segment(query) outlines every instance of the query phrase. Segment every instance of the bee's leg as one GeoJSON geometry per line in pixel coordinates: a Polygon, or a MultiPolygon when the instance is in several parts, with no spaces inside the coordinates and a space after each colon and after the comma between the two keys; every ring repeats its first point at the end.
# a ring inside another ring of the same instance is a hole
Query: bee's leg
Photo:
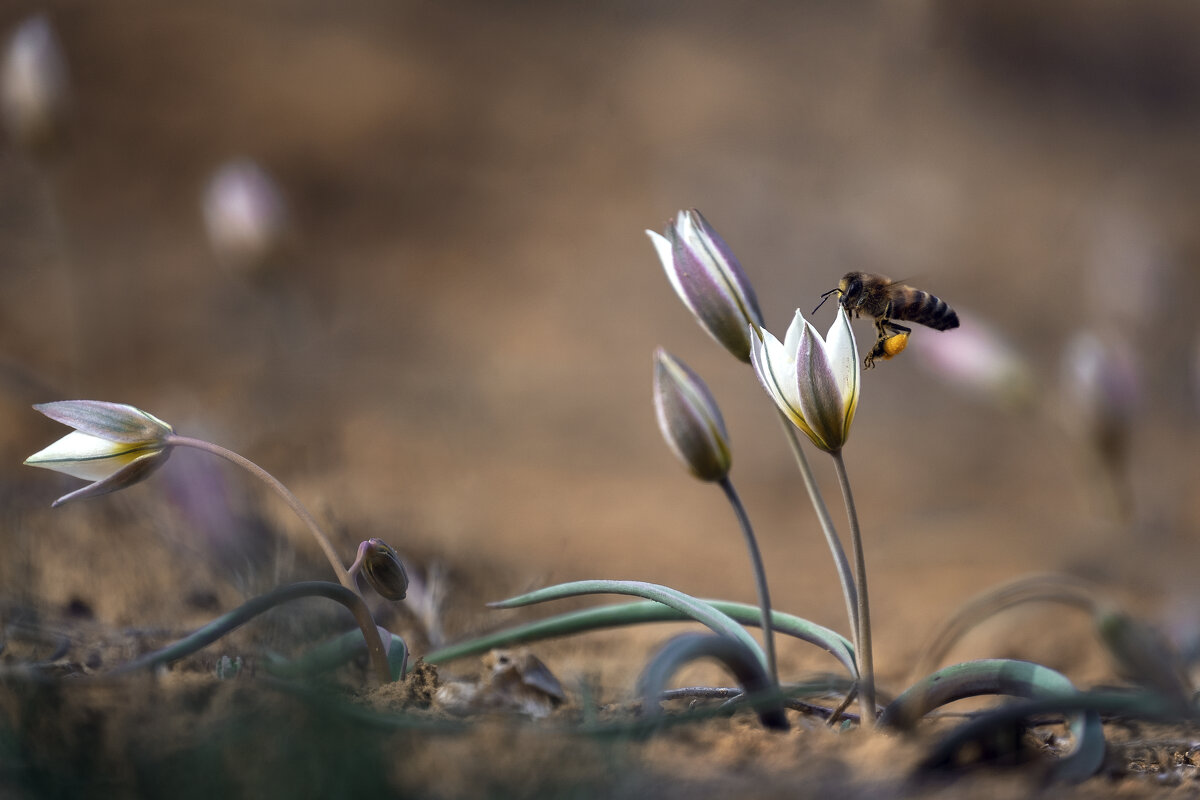
{"type": "Polygon", "coordinates": [[[880,333],[881,337],[902,333],[906,334],[910,334],[912,330],[911,328],[897,324],[889,320],[885,319],[880,327],[880,333]],[[885,328],[890,334],[883,333],[885,328]]]}
{"type": "Polygon", "coordinates": [[[878,331],[878,337],[871,350],[864,359],[864,368],[868,369],[873,368],[875,359],[880,356],[885,354],[884,344],[890,335],[884,329],[878,319],[876,323],[878,331]]]}
{"type": "Polygon", "coordinates": [[[881,336],[875,343],[871,350],[864,359],[864,368],[872,369],[876,358],[882,357],[886,359],[891,357],[887,354],[886,343],[889,337],[887,336],[881,336]]]}

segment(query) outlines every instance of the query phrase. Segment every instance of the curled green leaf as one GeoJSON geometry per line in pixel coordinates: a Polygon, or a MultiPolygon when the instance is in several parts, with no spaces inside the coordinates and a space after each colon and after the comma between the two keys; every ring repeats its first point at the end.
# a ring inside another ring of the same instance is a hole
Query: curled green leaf
{"type": "Polygon", "coordinates": [[[705,625],[716,633],[725,635],[743,643],[766,667],[766,659],[762,649],[743,627],[728,615],[716,609],[713,605],[672,588],[647,582],[610,580],[586,580],[555,585],[499,602],[489,603],[490,608],[512,608],[576,596],[592,594],[617,594],[637,596],[668,606],[705,625]]]}
{"type": "MultiPolygon", "coordinates": [[[[655,622],[674,622],[690,619],[687,614],[657,602],[647,601],[604,606],[575,611],[505,629],[433,651],[424,657],[428,663],[444,663],[482,653],[492,649],[608,628],[655,622]]],[[[772,626],[775,631],[813,644],[829,652],[847,671],[852,679],[857,675],[852,644],[838,633],[796,616],[772,610],[772,626]]],[[[728,601],[706,599],[702,601],[744,625],[756,626],[762,623],[758,606],[728,601]]]]}
{"type": "MultiPolygon", "coordinates": [[[[702,658],[712,658],[721,662],[735,677],[748,699],[771,692],[774,687],[772,680],[755,654],[738,641],[725,636],[693,632],[674,637],[656,654],[643,671],[638,682],[644,713],[654,714],[659,711],[659,700],[672,676],[687,663],[702,658]]],[[[790,727],[782,703],[778,700],[759,708],[759,718],[764,727],[775,730],[786,730],[790,727]]]]}
{"type": "MultiPolygon", "coordinates": [[[[907,689],[890,704],[879,718],[879,726],[908,729],[927,713],[941,706],[967,697],[994,694],[1036,699],[1058,700],[1075,696],[1078,692],[1066,677],[1054,670],[1034,663],[1007,659],[988,659],[957,664],[937,671],[907,689]]],[[[1099,767],[1104,755],[1104,737],[1099,715],[1093,710],[1070,716],[1069,727],[1074,740],[1074,747],[1070,756],[1071,774],[1085,773],[1093,774],[1099,767]]]]}

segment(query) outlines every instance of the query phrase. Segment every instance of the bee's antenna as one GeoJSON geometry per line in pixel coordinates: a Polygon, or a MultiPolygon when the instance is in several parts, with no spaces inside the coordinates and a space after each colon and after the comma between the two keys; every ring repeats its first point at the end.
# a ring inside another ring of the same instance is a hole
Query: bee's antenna
{"type": "Polygon", "coordinates": [[[839,288],[835,288],[828,291],[821,295],[822,299],[818,306],[814,309],[812,313],[815,314],[818,309],[824,304],[829,297],[831,295],[839,292],[839,288]]]}

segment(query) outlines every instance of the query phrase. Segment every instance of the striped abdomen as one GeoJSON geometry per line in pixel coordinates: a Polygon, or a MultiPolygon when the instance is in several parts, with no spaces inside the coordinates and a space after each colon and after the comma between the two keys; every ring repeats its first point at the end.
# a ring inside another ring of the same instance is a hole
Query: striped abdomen
{"type": "Polygon", "coordinates": [[[939,331],[959,327],[959,322],[956,312],[941,299],[927,292],[902,285],[893,287],[893,294],[886,317],[890,319],[909,321],[924,325],[939,331]]]}

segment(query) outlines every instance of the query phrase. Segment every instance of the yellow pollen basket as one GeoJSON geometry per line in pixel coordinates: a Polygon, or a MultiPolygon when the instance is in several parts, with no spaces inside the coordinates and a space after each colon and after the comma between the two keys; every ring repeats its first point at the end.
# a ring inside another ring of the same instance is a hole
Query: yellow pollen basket
{"type": "Polygon", "coordinates": [[[909,334],[905,332],[901,332],[887,338],[882,344],[882,357],[885,359],[891,359],[906,348],[909,334]]]}

